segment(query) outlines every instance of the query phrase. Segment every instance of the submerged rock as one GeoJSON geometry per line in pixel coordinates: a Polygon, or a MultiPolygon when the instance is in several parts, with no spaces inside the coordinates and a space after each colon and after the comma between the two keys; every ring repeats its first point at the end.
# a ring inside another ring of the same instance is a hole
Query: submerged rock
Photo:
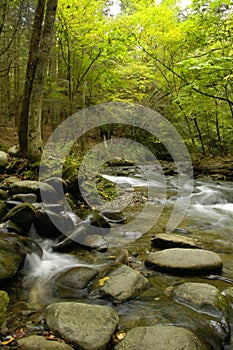
{"type": "Polygon", "coordinates": [[[206,283],[198,283],[188,282],[180,285],[175,288],[172,292],[172,294],[175,300],[192,308],[199,312],[207,314],[217,318],[222,319],[222,317],[226,316],[227,304],[225,298],[216,287],[206,283]]]}
{"type": "Polygon", "coordinates": [[[149,285],[149,281],[139,272],[125,265],[117,264],[113,264],[109,267],[100,272],[100,279],[90,294],[90,296],[95,297],[100,297],[109,298],[115,303],[120,303],[125,302],[132,299],[136,297],[144,291],[149,285]]]}
{"type": "Polygon", "coordinates": [[[149,254],[145,262],[147,266],[156,270],[164,272],[182,274],[205,274],[217,272],[222,269],[222,261],[219,255],[213,252],[207,250],[199,249],[171,248],[149,254]]]}
{"type": "Polygon", "coordinates": [[[81,350],[102,350],[106,348],[117,326],[119,319],[118,315],[114,309],[107,306],[91,305],[73,302],[66,302],[62,303],[55,303],[48,306],[46,310],[46,322],[48,326],[54,333],[71,342],[81,350]]]}
{"type": "Polygon", "coordinates": [[[43,336],[34,335],[30,335],[30,336],[25,337],[17,341],[19,346],[16,348],[19,350],[69,350],[74,350],[72,349],[74,348],[69,345],[59,341],[52,340],[48,340],[43,336]]]}
{"type": "Polygon", "coordinates": [[[131,329],[127,334],[123,341],[116,345],[115,349],[118,350],[143,350],[141,349],[150,350],[212,350],[213,348],[203,340],[189,330],[182,327],[157,325],[159,326],[138,327],[131,329]]]}

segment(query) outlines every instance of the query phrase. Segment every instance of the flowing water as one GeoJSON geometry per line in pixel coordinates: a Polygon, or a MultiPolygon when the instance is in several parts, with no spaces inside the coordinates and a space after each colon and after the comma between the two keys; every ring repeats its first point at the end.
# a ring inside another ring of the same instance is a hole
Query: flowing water
{"type": "MultiPolygon", "coordinates": [[[[165,177],[155,176],[153,167],[147,167],[147,174],[151,173],[149,179],[150,185],[153,189],[153,196],[148,195],[148,180],[146,180],[142,170],[117,168],[104,174],[105,177],[120,186],[121,190],[129,196],[128,204],[124,210],[124,214],[127,219],[125,224],[114,225],[113,233],[105,237],[109,242],[110,248],[105,252],[99,252],[80,250],[76,255],[57,253],[52,252],[52,242],[48,240],[39,240],[44,252],[42,260],[33,254],[27,258],[23,271],[23,287],[27,292],[28,301],[33,307],[38,308],[59,299],[50,293],[49,281],[54,274],[70,267],[82,265],[99,268],[103,265],[111,263],[111,255],[117,255],[121,248],[127,248],[131,259],[132,266],[143,273],[150,281],[151,287],[139,297],[127,303],[115,306],[120,316],[120,328],[125,329],[141,325],[170,324],[181,325],[189,328],[200,334],[211,342],[215,349],[231,349],[226,345],[222,346],[213,336],[211,330],[214,320],[209,320],[210,328],[206,327],[206,323],[201,314],[175,302],[170,295],[171,288],[182,282],[191,281],[211,283],[221,290],[232,286],[228,283],[223,281],[207,281],[201,277],[187,276],[180,277],[145,269],[144,261],[149,251],[156,250],[151,244],[150,238],[152,234],[164,232],[178,195],[181,184],[176,176],[165,177]],[[149,213],[151,216],[151,205],[155,213],[161,212],[151,228],[146,233],[144,227],[148,219],[148,210],[143,213],[144,217],[139,221],[136,220],[146,201],[150,203],[149,213]],[[134,196],[130,196],[133,192],[134,196]]],[[[198,179],[193,181],[193,191],[191,195],[191,201],[186,213],[178,228],[179,233],[187,236],[201,238],[209,241],[212,250],[218,252],[223,261],[223,268],[222,275],[233,280],[233,183],[198,179]]],[[[108,301],[85,299],[81,302],[109,304],[108,301]]],[[[218,329],[222,325],[216,325],[218,329]]]]}

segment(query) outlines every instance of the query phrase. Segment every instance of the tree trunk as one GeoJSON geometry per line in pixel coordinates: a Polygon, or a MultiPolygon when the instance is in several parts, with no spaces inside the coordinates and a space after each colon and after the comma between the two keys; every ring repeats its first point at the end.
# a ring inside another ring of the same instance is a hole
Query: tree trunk
{"type": "Polygon", "coordinates": [[[41,122],[42,109],[44,89],[45,80],[46,80],[48,60],[53,37],[53,31],[55,19],[58,0],[47,0],[46,12],[43,31],[41,39],[41,44],[39,52],[35,76],[32,89],[29,112],[28,117],[28,155],[30,161],[35,161],[39,160],[42,154],[41,122]]]}
{"type": "Polygon", "coordinates": [[[30,104],[30,100],[34,78],[37,64],[37,53],[38,53],[44,16],[46,0],[38,0],[37,8],[35,14],[30,44],[29,55],[26,72],[26,76],[24,88],[23,99],[22,105],[20,113],[18,131],[18,136],[19,146],[20,152],[26,156],[28,153],[28,116],[30,104]]]}

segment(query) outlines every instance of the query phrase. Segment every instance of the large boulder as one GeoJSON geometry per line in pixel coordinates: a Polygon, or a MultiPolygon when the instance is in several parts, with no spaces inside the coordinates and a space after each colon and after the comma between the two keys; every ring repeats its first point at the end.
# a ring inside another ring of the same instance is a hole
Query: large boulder
{"type": "Polygon", "coordinates": [[[172,248],[156,252],[150,253],[147,257],[145,262],[147,266],[154,269],[159,271],[171,273],[186,274],[205,274],[217,272],[221,270],[223,264],[221,259],[219,255],[213,252],[206,250],[202,249],[176,248],[172,248]]]}
{"type": "Polygon", "coordinates": [[[117,326],[119,319],[118,315],[114,309],[107,306],[91,305],[73,302],[64,302],[60,303],[55,303],[48,306],[46,310],[46,322],[48,326],[54,333],[71,342],[81,350],[102,350],[106,348],[117,326]]]}
{"type": "Polygon", "coordinates": [[[74,224],[70,216],[65,213],[61,213],[59,214],[51,210],[46,210],[43,208],[39,208],[36,212],[34,223],[34,225],[38,233],[41,237],[52,238],[56,238],[60,237],[62,233],[66,234],[67,233],[73,229],[74,229],[74,224]]]}
{"type": "Polygon", "coordinates": [[[149,287],[149,281],[139,272],[126,265],[117,264],[113,264],[105,269],[100,274],[100,279],[90,294],[90,296],[95,297],[100,297],[109,298],[115,303],[121,303],[132,299],[136,297],[144,291],[149,287]]]}
{"type": "Polygon", "coordinates": [[[69,345],[59,341],[51,340],[47,340],[45,337],[36,335],[30,335],[30,336],[22,338],[17,341],[18,345],[17,349],[20,350],[74,350],[72,349],[74,348],[69,345]]]}
{"type": "Polygon", "coordinates": [[[158,325],[159,326],[138,327],[131,329],[127,334],[123,341],[116,345],[115,350],[143,350],[141,349],[150,350],[209,350],[213,349],[210,345],[189,330],[181,327],[172,326],[168,326],[158,325]]]}
{"type": "Polygon", "coordinates": [[[13,208],[6,214],[2,220],[4,222],[8,221],[9,220],[21,228],[23,233],[27,234],[33,221],[35,217],[35,210],[33,206],[31,204],[27,203],[22,203],[13,208]]]}
{"type": "Polygon", "coordinates": [[[8,235],[4,234],[0,234],[0,280],[5,280],[10,278],[14,276],[18,270],[23,264],[26,254],[22,249],[20,244],[16,236],[17,235],[10,234],[8,235]]]}

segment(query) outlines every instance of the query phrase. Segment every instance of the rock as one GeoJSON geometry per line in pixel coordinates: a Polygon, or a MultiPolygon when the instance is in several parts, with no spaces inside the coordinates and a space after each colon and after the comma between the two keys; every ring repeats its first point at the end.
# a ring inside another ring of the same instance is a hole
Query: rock
{"type": "Polygon", "coordinates": [[[5,280],[10,278],[14,276],[18,270],[23,264],[26,254],[21,248],[21,245],[16,235],[10,234],[8,235],[4,234],[0,234],[0,280],[5,280]]]}
{"type": "Polygon", "coordinates": [[[92,268],[85,266],[77,266],[79,267],[74,267],[65,271],[54,276],[51,281],[53,285],[53,289],[56,294],[61,297],[79,297],[88,293],[86,289],[89,283],[98,273],[98,271],[92,268]]]}
{"type": "Polygon", "coordinates": [[[111,227],[107,220],[104,218],[102,214],[101,214],[97,211],[92,211],[90,215],[89,214],[86,220],[85,220],[87,224],[87,233],[90,234],[95,234],[100,235],[98,234],[103,234],[103,235],[108,233],[111,227]]]}
{"type": "Polygon", "coordinates": [[[141,294],[145,289],[149,287],[149,283],[147,279],[139,272],[125,265],[117,264],[113,264],[109,267],[100,272],[100,278],[98,283],[92,290],[89,296],[96,297],[100,297],[109,298],[115,303],[120,303],[125,302],[134,298],[141,294]]]}
{"type": "Polygon", "coordinates": [[[129,261],[129,253],[127,249],[121,249],[117,255],[115,261],[117,263],[119,263],[127,265],[129,261]]]}
{"type": "Polygon", "coordinates": [[[66,302],[62,303],[55,303],[48,306],[46,310],[46,322],[49,328],[56,334],[57,334],[66,340],[73,343],[81,350],[102,350],[106,348],[117,326],[119,319],[118,315],[114,309],[107,306],[91,305],[73,302],[66,302]]]}
{"type": "Polygon", "coordinates": [[[22,203],[13,208],[7,213],[3,219],[3,222],[10,220],[11,221],[22,229],[26,233],[28,232],[33,221],[35,217],[35,210],[31,204],[27,203],[22,203]]]}
{"type": "Polygon", "coordinates": [[[7,205],[1,200],[0,201],[0,221],[2,220],[7,213],[8,211],[7,205]]]}
{"type": "Polygon", "coordinates": [[[5,320],[6,310],[7,306],[9,302],[9,298],[7,292],[0,290],[0,329],[3,324],[5,320]]]}
{"type": "Polygon", "coordinates": [[[15,145],[11,147],[8,149],[8,154],[11,156],[16,156],[19,151],[19,149],[17,145],[15,145]]]}
{"type": "Polygon", "coordinates": [[[64,195],[64,192],[67,192],[67,185],[66,181],[59,177],[51,177],[43,182],[53,187],[55,190],[57,194],[57,198],[59,199],[63,199],[64,195]]]}
{"type": "Polygon", "coordinates": [[[147,258],[145,262],[147,266],[156,270],[164,272],[182,274],[206,274],[220,271],[222,268],[222,261],[219,255],[213,252],[207,250],[199,249],[172,248],[161,251],[150,253],[147,258]]]}
{"type": "Polygon", "coordinates": [[[0,224],[0,232],[3,233],[15,233],[20,235],[23,234],[23,230],[18,226],[14,223],[11,221],[9,220],[0,224]]]}
{"type": "Polygon", "coordinates": [[[175,288],[172,292],[172,294],[175,300],[192,308],[199,312],[207,314],[220,319],[220,320],[226,315],[227,305],[225,298],[216,287],[206,283],[198,283],[188,282],[180,285],[175,288]]]}
{"type": "Polygon", "coordinates": [[[72,220],[66,213],[62,213],[58,214],[52,211],[42,208],[37,210],[36,211],[36,216],[34,221],[34,225],[38,233],[41,237],[52,238],[56,238],[60,237],[62,233],[65,234],[74,229],[74,225],[72,220]]]}
{"type": "Polygon", "coordinates": [[[40,202],[41,198],[40,192],[41,194],[41,191],[44,196],[43,201],[48,202],[57,202],[57,195],[55,189],[51,186],[50,185],[43,182],[26,180],[24,181],[17,181],[11,184],[10,185],[9,189],[10,193],[10,195],[19,194],[24,194],[33,193],[38,196],[37,197],[40,202]]]}
{"type": "Polygon", "coordinates": [[[95,234],[91,234],[93,235],[87,235],[84,240],[82,245],[87,248],[89,249],[93,249],[99,251],[106,251],[108,247],[108,243],[102,236],[95,234]]]}
{"type": "Polygon", "coordinates": [[[85,223],[86,222],[81,222],[74,230],[68,233],[66,237],[62,236],[59,240],[59,242],[54,245],[53,248],[54,251],[64,252],[65,251],[70,251],[75,249],[79,247],[82,247],[88,249],[94,249],[100,251],[106,251],[108,247],[108,242],[101,236],[96,234],[88,235],[87,233],[87,229],[85,223]]]}
{"type": "Polygon", "coordinates": [[[152,244],[162,249],[171,248],[202,248],[202,244],[201,244],[200,240],[185,236],[174,234],[156,234],[151,237],[152,244]]]}
{"type": "Polygon", "coordinates": [[[122,223],[126,221],[126,218],[125,218],[120,210],[106,210],[101,213],[107,221],[115,223],[122,223]]]}
{"type": "Polygon", "coordinates": [[[72,349],[74,348],[69,345],[59,341],[50,340],[46,340],[46,338],[42,336],[35,335],[31,335],[17,340],[19,346],[16,348],[19,350],[74,350],[72,349]]]}
{"type": "Polygon", "coordinates": [[[150,350],[213,350],[213,348],[203,340],[189,330],[182,327],[173,326],[157,325],[159,326],[138,327],[134,328],[127,332],[127,334],[123,341],[116,345],[115,350],[143,350],[141,349],[150,350]]]}
{"type": "Polygon", "coordinates": [[[2,200],[6,200],[8,197],[8,192],[2,189],[0,189],[0,199],[2,200]]]}
{"type": "Polygon", "coordinates": [[[2,151],[0,151],[0,168],[3,167],[5,167],[7,165],[8,161],[8,156],[6,152],[2,151]]]}
{"type": "Polygon", "coordinates": [[[26,194],[16,194],[11,197],[10,200],[11,200],[15,201],[13,200],[19,201],[25,203],[33,203],[37,202],[37,196],[33,193],[28,193],[26,194]]]}

